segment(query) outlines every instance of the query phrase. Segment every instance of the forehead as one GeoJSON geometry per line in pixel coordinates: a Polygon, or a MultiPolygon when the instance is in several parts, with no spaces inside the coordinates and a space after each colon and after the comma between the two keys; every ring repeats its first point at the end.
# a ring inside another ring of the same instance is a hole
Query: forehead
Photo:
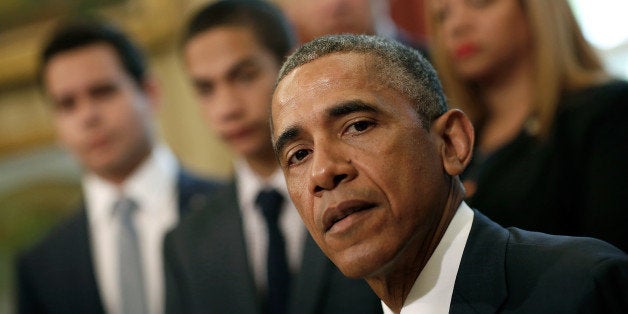
{"type": "Polygon", "coordinates": [[[44,73],[44,79],[47,87],[51,89],[59,88],[65,86],[75,86],[88,85],[95,81],[100,81],[115,78],[126,73],[118,56],[114,48],[108,44],[104,43],[97,43],[62,52],[52,57],[46,65],[44,73]]]}
{"type": "Polygon", "coordinates": [[[279,82],[276,89],[274,97],[279,109],[285,106],[294,106],[320,95],[330,96],[329,92],[339,93],[352,91],[355,92],[360,86],[364,87],[368,82],[367,56],[355,53],[334,53],[322,57],[300,66],[294,69],[279,82]]]}
{"type": "Polygon", "coordinates": [[[271,54],[268,50],[259,43],[255,36],[253,31],[244,26],[218,26],[200,33],[191,38],[187,43],[184,50],[186,64],[191,71],[197,70],[204,67],[215,68],[227,67],[231,64],[247,56],[258,54],[271,54]]]}
{"type": "Polygon", "coordinates": [[[375,77],[371,61],[373,57],[367,54],[349,52],[351,53],[333,53],[322,57],[298,67],[283,78],[278,84],[273,99],[272,112],[274,131],[315,118],[318,115],[326,113],[329,107],[345,102],[358,100],[376,106],[380,106],[382,111],[406,110],[405,106],[411,108],[408,101],[389,101],[393,99],[401,100],[406,98],[395,90],[378,82],[375,77]]]}

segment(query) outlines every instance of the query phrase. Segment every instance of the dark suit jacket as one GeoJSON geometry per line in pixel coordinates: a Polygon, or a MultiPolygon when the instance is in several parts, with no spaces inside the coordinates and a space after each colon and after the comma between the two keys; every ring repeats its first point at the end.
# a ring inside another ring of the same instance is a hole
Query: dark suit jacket
{"type": "MultiPolygon", "coordinates": [[[[78,212],[53,230],[44,240],[19,257],[17,265],[17,273],[18,313],[104,313],[104,307],[100,298],[92,260],[92,251],[89,238],[88,225],[86,211],[83,206],[78,212]]],[[[209,195],[218,187],[218,183],[202,180],[180,171],[178,179],[178,197],[180,216],[183,217],[185,213],[195,211],[204,206],[209,195]]]]}
{"type": "Polygon", "coordinates": [[[457,276],[450,309],[451,313],[628,313],[628,256],[609,244],[595,239],[554,236],[512,228],[504,229],[475,210],[475,216],[457,276]]]}
{"type": "MultiPolygon", "coordinates": [[[[261,313],[261,303],[248,260],[235,183],[220,193],[214,193],[210,205],[206,210],[198,211],[187,217],[177,228],[167,235],[165,242],[165,257],[167,300],[167,313],[229,313],[248,314],[261,313]]],[[[329,261],[308,234],[304,249],[301,270],[297,276],[291,292],[288,308],[289,313],[309,314],[344,313],[382,313],[380,301],[363,280],[348,279],[329,261]]]]}

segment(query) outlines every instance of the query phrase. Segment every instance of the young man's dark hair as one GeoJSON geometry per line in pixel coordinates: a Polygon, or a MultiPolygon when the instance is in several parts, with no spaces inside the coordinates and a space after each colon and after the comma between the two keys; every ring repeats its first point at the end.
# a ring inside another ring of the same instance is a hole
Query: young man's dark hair
{"type": "Polygon", "coordinates": [[[239,0],[235,1],[220,1],[206,7],[198,12],[192,17],[185,31],[182,42],[184,46],[192,37],[212,28],[223,26],[242,26],[250,28],[254,33],[260,44],[269,50],[277,59],[281,63],[290,51],[295,46],[296,40],[288,22],[283,16],[280,10],[272,4],[264,1],[239,0]]]}
{"type": "Polygon", "coordinates": [[[130,75],[137,84],[141,86],[145,82],[146,76],[146,63],[145,58],[140,48],[133,43],[130,38],[117,27],[111,23],[105,22],[97,18],[82,18],[78,19],[72,19],[60,25],[53,33],[41,53],[37,77],[39,83],[43,86],[43,73],[48,63],[54,56],[67,51],[99,43],[103,43],[111,45],[117,54],[121,62],[123,67],[130,75]]]}

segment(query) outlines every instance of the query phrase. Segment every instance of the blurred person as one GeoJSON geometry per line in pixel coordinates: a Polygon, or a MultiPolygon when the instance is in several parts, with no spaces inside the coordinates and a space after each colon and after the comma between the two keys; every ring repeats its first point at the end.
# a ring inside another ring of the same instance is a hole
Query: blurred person
{"type": "Polygon", "coordinates": [[[388,0],[275,0],[282,8],[294,27],[300,43],[306,43],[318,37],[329,34],[343,34],[341,33],[380,35],[396,39],[403,43],[420,50],[425,56],[426,50],[423,44],[414,40],[406,33],[396,26],[390,15],[390,6],[388,0]]]}
{"type": "Polygon", "coordinates": [[[609,76],[592,47],[584,38],[566,0],[511,0],[468,1],[464,0],[428,0],[426,8],[432,58],[443,80],[444,87],[453,104],[468,113],[477,130],[476,155],[463,177],[467,190],[467,202],[502,225],[558,234],[591,236],[606,240],[624,250],[628,250],[628,207],[625,202],[628,168],[624,160],[628,153],[628,125],[624,120],[628,113],[628,83],[609,76]]]}
{"type": "Polygon", "coordinates": [[[285,19],[277,8],[268,2],[227,0],[215,2],[200,9],[189,21],[183,38],[183,54],[185,65],[206,122],[236,155],[234,180],[226,190],[212,198],[209,208],[192,214],[167,236],[165,244],[167,283],[167,312],[174,313],[381,313],[378,299],[363,280],[348,279],[342,275],[309,237],[288,195],[284,179],[273,153],[268,124],[271,96],[281,63],[294,45],[294,39],[285,19]]]}
{"type": "Polygon", "coordinates": [[[332,35],[318,38],[300,48],[283,64],[272,101],[271,122],[274,149],[285,176],[290,195],[308,230],[325,253],[347,277],[365,279],[381,300],[385,313],[625,313],[628,309],[628,255],[607,243],[596,239],[555,236],[513,228],[503,228],[463,202],[464,189],[459,177],[472,157],[474,131],[469,119],[458,109],[449,110],[436,72],[418,52],[387,38],[361,35],[332,35]]]}
{"type": "Polygon", "coordinates": [[[146,62],[139,48],[120,30],[109,22],[80,20],[63,24],[54,32],[42,51],[39,72],[42,90],[52,104],[53,121],[60,141],[75,157],[85,171],[82,179],[83,201],[79,210],[56,228],[42,241],[20,256],[17,267],[18,313],[162,313],[164,296],[162,245],[164,234],[174,226],[184,213],[199,209],[218,184],[197,178],[184,171],[171,151],[157,140],[153,118],[159,102],[158,86],[148,73],[146,62]]]}

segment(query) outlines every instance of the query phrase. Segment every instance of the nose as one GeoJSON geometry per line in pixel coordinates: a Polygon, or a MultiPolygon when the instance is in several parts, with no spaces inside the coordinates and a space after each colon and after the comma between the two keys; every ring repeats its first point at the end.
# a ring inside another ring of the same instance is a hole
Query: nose
{"type": "Polygon", "coordinates": [[[213,110],[209,109],[216,115],[217,120],[222,121],[228,121],[236,119],[242,114],[243,110],[242,101],[240,96],[238,92],[233,88],[227,85],[223,85],[218,89],[213,110]]]}
{"type": "Polygon", "coordinates": [[[357,176],[357,172],[348,155],[347,150],[337,146],[330,146],[323,147],[319,145],[312,153],[312,161],[310,170],[309,191],[315,196],[321,196],[323,192],[332,190],[339,186],[341,183],[351,181],[357,176]]]}
{"type": "Polygon", "coordinates": [[[77,104],[76,104],[78,112],[79,120],[82,125],[87,128],[93,127],[97,125],[99,121],[100,115],[100,106],[92,99],[88,97],[84,97],[77,100],[77,104]]]}
{"type": "Polygon", "coordinates": [[[450,36],[457,37],[462,35],[469,29],[470,25],[470,21],[469,8],[467,8],[465,4],[459,3],[450,7],[448,15],[442,23],[446,34],[449,34],[450,36]]]}

